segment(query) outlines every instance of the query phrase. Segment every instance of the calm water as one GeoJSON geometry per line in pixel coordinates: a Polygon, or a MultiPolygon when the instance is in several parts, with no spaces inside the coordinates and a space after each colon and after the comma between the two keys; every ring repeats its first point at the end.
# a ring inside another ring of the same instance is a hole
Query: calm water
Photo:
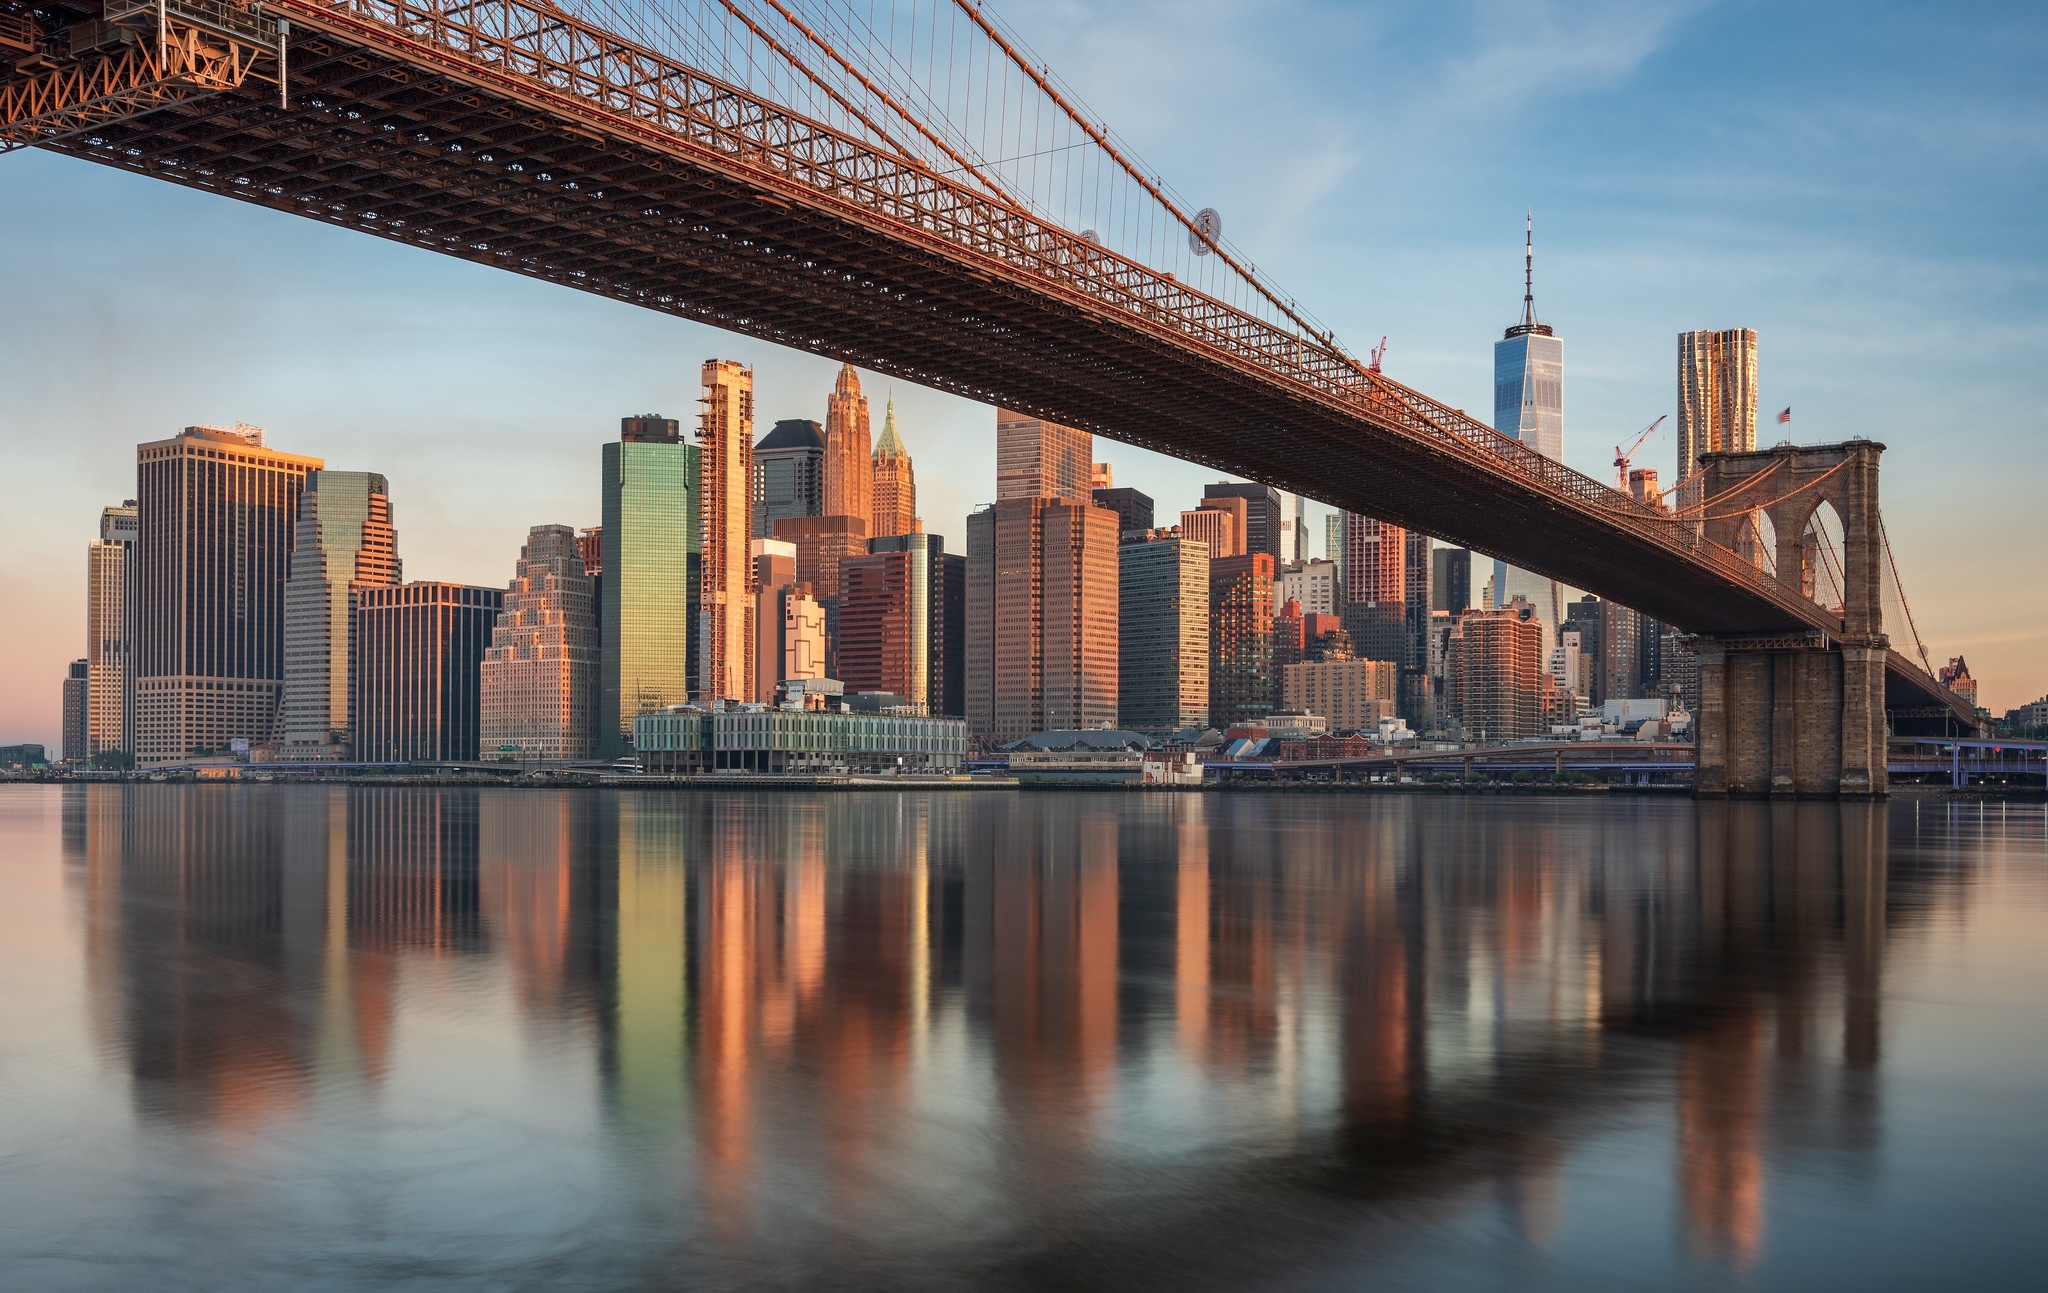
{"type": "Polygon", "coordinates": [[[1308,1288],[2041,1288],[2048,1249],[2048,807],[1929,803],[1845,807],[1256,795],[647,793],[0,786],[0,1288],[25,1289],[1308,1288]]]}

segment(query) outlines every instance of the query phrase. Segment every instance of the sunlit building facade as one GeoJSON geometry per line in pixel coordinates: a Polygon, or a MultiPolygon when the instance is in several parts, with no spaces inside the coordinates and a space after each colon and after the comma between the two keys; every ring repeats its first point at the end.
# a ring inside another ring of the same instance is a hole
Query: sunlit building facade
{"type": "Polygon", "coordinates": [[[1702,454],[1717,452],[1748,452],[1756,449],[1757,373],[1757,333],[1751,328],[1718,330],[1693,330],[1678,335],[1677,482],[1684,482],[1698,471],[1698,460],[1702,454]]]}
{"type": "Polygon", "coordinates": [[[355,700],[354,619],[357,594],[362,587],[391,587],[402,579],[386,477],[379,474],[322,470],[309,473],[301,503],[285,598],[285,681],[282,705],[281,755],[287,759],[346,759],[352,749],[355,700]]]}
{"type": "Polygon", "coordinates": [[[599,662],[596,606],[575,530],[565,525],[532,526],[516,565],[480,671],[480,745],[483,758],[574,760],[592,758],[595,750],[599,662]]]}
{"type": "Polygon", "coordinates": [[[1089,502],[1033,495],[1001,500],[969,516],[964,609],[964,700],[970,727],[983,742],[1004,743],[1039,731],[1102,727],[1118,721],[1118,516],[1089,502]]]}
{"type": "Polygon", "coordinates": [[[356,627],[357,697],[356,759],[363,762],[474,761],[481,756],[481,670],[504,599],[504,590],[429,580],[407,584],[359,589],[356,627]]]}
{"type": "Polygon", "coordinates": [[[699,624],[701,660],[699,698],[749,702],[755,695],[755,610],[749,546],[751,532],[753,392],[753,370],[731,360],[711,360],[702,366],[704,412],[700,423],[702,546],[699,624]]]}
{"type": "Polygon", "coordinates": [[[872,455],[871,482],[870,537],[884,537],[909,534],[919,527],[914,466],[897,432],[893,399],[887,405],[884,427],[872,455]]]}
{"type": "Polygon", "coordinates": [[[135,597],[137,512],[133,499],[121,506],[103,508],[99,537],[88,546],[87,656],[88,674],[87,750],[90,755],[130,751],[133,733],[135,597]]]}
{"type": "Polygon", "coordinates": [[[598,707],[598,756],[610,759],[629,750],[634,716],[689,701],[696,679],[694,614],[701,575],[700,454],[697,446],[684,443],[676,420],[651,416],[623,419],[621,440],[603,445],[600,612],[601,662],[598,707]]]}
{"type": "Polygon", "coordinates": [[[1209,714],[1209,554],[1206,545],[1175,530],[1126,532],[1119,550],[1119,727],[1159,738],[1185,728],[1206,726],[1209,714]]]}
{"type": "Polygon", "coordinates": [[[1030,498],[1054,498],[1086,502],[1092,500],[1094,473],[1091,433],[1006,410],[997,410],[997,501],[1030,498]]]}

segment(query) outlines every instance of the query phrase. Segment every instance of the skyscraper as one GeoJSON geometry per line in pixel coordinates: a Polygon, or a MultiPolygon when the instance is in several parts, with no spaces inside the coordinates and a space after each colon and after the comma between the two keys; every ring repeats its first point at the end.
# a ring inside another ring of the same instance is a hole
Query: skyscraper
{"type": "Polygon", "coordinates": [[[709,360],[703,366],[704,410],[700,427],[702,487],[702,576],[701,580],[702,696],[711,700],[751,701],[754,696],[755,611],[748,544],[751,532],[753,391],[753,371],[734,361],[709,360]]]}
{"type": "Polygon", "coordinates": [[[1069,497],[1026,496],[1002,499],[969,516],[965,620],[965,703],[971,732],[984,741],[1007,742],[1042,730],[1098,727],[1116,722],[1118,708],[1118,517],[1112,512],[1069,497]]]}
{"type": "Polygon", "coordinates": [[[1274,564],[1270,552],[1252,553],[1210,561],[1210,724],[1223,729],[1268,715],[1274,708],[1277,690],[1273,662],[1273,611],[1274,564]]]}
{"type": "Polygon", "coordinates": [[[1119,552],[1119,727],[1163,737],[1187,727],[1207,725],[1209,710],[1209,553],[1206,545],[1175,530],[1126,531],[1119,552]]]}
{"type": "Polygon", "coordinates": [[[698,662],[691,653],[701,572],[700,450],[683,442],[676,420],[649,416],[622,420],[621,440],[603,445],[600,616],[601,659],[598,710],[598,756],[609,759],[630,751],[633,720],[639,715],[688,701],[697,682],[698,662]]]}
{"type": "Polygon", "coordinates": [[[386,478],[380,474],[323,470],[308,473],[300,507],[285,597],[285,676],[282,705],[281,755],[288,759],[347,759],[353,745],[354,684],[354,616],[357,591],[363,587],[395,585],[402,580],[386,478]]]}
{"type": "Polygon", "coordinates": [[[563,524],[532,526],[502,604],[480,672],[480,751],[483,758],[570,760],[591,758],[595,749],[599,666],[597,608],[575,530],[563,524]]]}
{"type": "Polygon", "coordinates": [[[1085,502],[1091,500],[1093,476],[1092,437],[1089,433],[999,408],[997,415],[997,501],[1025,498],[1057,498],[1085,502]]]}
{"type": "Polygon", "coordinates": [[[324,466],[321,459],[278,452],[264,446],[262,429],[239,424],[232,427],[190,426],[173,438],[138,447],[138,602],[134,754],[142,766],[228,752],[235,741],[264,742],[274,737],[284,676],[284,601],[289,559],[305,475],[324,466]]]}
{"type": "Polygon", "coordinates": [[[1757,335],[1753,329],[1699,330],[1678,334],[1677,482],[1684,482],[1697,472],[1699,456],[1712,452],[1748,452],[1756,449],[1756,385],[1757,335]]]}
{"type": "Polygon", "coordinates": [[[866,523],[872,516],[872,442],[868,401],[862,393],[857,373],[850,364],[841,366],[833,393],[829,398],[824,432],[825,442],[822,515],[858,517],[866,523]]]}
{"type": "Polygon", "coordinates": [[[1096,506],[1107,508],[1118,514],[1121,534],[1149,531],[1153,528],[1154,514],[1154,499],[1136,489],[1128,487],[1096,487],[1091,493],[1096,506]]]}
{"type": "Polygon", "coordinates": [[[838,621],[838,676],[849,690],[895,693],[926,714],[943,705],[943,677],[935,698],[934,639],[934,567],[943,550],[942,537],[920,533],[871,538],[868,553],[846,559],[841,566],[842,592],[838,621]]]}
{"type": "Polygon", "coordinates": [[[81,658],[68,665],[62,688],[62,759],[82,763],[90,757],[89,740],[90,668],[88,659],[81,658]]]}
{"type": "Polygon", "coordinates": [[[1344,586],[1341,615],[1358,657],[1398,663],[1405,658],[1407,637],[1406,602],[1408,591],[1407,563],[1408,543],[1404,528],[1346,511],[1344,530],[1344,555],[1341,567],[1344,586]]]}
{"type": "Polygon", "coordinates": [[[402,585],[361,587],[357,595],[356,758],[370,762],[474,760],[480,757],[481,669],[504,598],[504,590],[433,581],[419,581],[402,585]]]}
{"type": "Polygon", "coordinates": [[[817,422],[803,419],[780,420],[754,447],[754,538],[773,537],[773,522],[780,519],[824,515],[824,469],[826,443],[822,427],[817,422]]]}
{"type": "Polygon", "coordinates": [[[1471,554],[1469,550],[1458,548],[1437,548],[1431,554],[1433,570],[1432,575],[1431,609],[1457,616],[1471,605],[1471,554]]]}
{"type": "Polygon", "coordinates": [[[133,499],[122,506],[103,509],[99,538],[88,547],[88,719],[87,748],[90,755],[131,750],[133,740],[135,582],[139,568],[136,557],[137,509],[133,499]]]}
{"type": "Polygon", "coordinates": [[[775,701],[778,684],[785,680],[784,666],[787,655],[787,599],[796,592],[796,545],[785,540],[757,537],[749,545],[756,604],[755,617],[756,635],[755,700],[766,704],[775,701]]]}
{"type": "Polygon", "coordinates": [[[1264,552],[1272,556],[1276,570],[1282,567],[1288,559],[1284,554],[1291,541],[1292,520],[1287,513],[1281,492],[1268,485],[1239,482],[1220,482],[1205,485],[1203,507],[1211,506],[1223,500],[1243,499],[1244,507],[1241,540],[1243,553],[1264,552]]]}
{"type": "Polygon", "coordinates": [[[913,464],[897,433],[892,398],[887,404],[883,432],[873,452],[871,468],[872,500],[870,514],[870,537],[885,537],[909,534],[918,528],[917,497],[913,464]]]}
{"type": "Polygon", "coordinates": [[[1542,734],[1543,631],[1524,606],[1470,611],[1459,619],[1450,648],[1451,659],[1447,667],[1450,699],[1472,739],[1500,743],[1542,734]]]}
{"type": "Polygon", "coordinates": [[[1203,506],[1180,513],[1179,531],[1189,540],[1202,543],[1215,561],[1244,554],[1244,508],[1242,499],[1215,500],[1212,507],[1207,499],[1203,506]]]}
{"type": "MultiPolygon", "coordinates": [[[[1525,236],[1525,290],[1523,319],[1508,328],[1494,347],[1495,390],[1494,429],[1521,442],[1552,461],[1562,461],[1563,435],[1562,388],[1563,366],[1562,343],[1549,325],[1537,321],[1533,307],[1533,226],[1525,236]]],[[[1536,607],[1547,632],[1554,631],[1561,611],[1561,595],[1554,581],[1496,560],[1493,564],[1493,607],[1505,606],[1519,595],[1536,607]]]]}
{"type": "Polygon", "coordinates": [[[934,560],[932,616],[933,672],[931,716],[957,718],[965,717],[965,671],[966,557],[957,553],[939,553],[934,560]]]}

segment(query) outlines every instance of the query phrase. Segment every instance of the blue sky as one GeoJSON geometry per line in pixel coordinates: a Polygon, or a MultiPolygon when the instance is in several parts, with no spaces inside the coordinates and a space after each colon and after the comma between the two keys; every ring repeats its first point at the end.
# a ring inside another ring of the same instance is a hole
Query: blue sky
{"type": "MultiPolygon", "coordinates": [[[[1688,327],[1756,327],[1765,415],[1791,405],[1797,439],[1882,439],[1887,521],[1929,649],[1967,655],[1995,710],[2048,692],[2048,609],[2034,568],[2048,549],[2042,421],[2047,411],[2048,10],[2038,5],[1534,3],[1340,4],[1002,0],[996,7],[1073,87],[1189,199],[1224,211],[1230,238],[1361,354],[1386,334],[1390,375],[1483,416],[1490,410],[1491,344],[1519,311],[1521,213],[1536,212],[1538,312],[1566,341],[1566,459],[1604,479],[1615,446],[1675,404],[1675,333],[1688,327]]],[[[390,475],[408,576],[503,583],[527,525],[596,522],[597,448],[627,412],[691,413],[699,362],[715,355],[755,363],[759,417],[822,416],[832,364],[629,307],[60,157],[0,155],[0,497],[13,524],[0,571],[10,630],[0,636],[0,741],[56,739],[62,665],[83,652],[84,553],[101,505],[133,494],[133,445],[194,421],[246,420],[268,427],[275,446],[390,475]]],[[[928,527],[960,543],[965,511],[993,494],[992,411],[898,384],[899,425],[916,463],[928,527]]],[[[1098,453],[1169,511],[1192,505],[1208,472],[1109,444],[1098,453]]],[[[1638,457],[1669,472],[1674,448],[1668,425],[1638,457]]]]}

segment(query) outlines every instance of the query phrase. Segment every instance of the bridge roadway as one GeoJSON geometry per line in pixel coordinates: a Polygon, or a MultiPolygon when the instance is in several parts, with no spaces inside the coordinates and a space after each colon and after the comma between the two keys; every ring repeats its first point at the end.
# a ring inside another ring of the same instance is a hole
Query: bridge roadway
{"type": "MultiPolygon", "coordinates": [[[[48,108],[50,72],[0,75],[0,147],[26,143],[641,305],[1075,426],[1398,523],[1583,587],[1693,633],[1839,638],[1838,618],[1683,524],[1362,366],[1324,339],[1243,312],[908,158],[831,130],[536,0],[265,0],[257,27],[289,21],[289,106],[280,106],[273,55],[257,47],[238,90],[158,89],[155,98],[89,127],[48,108]]],[[[1964,712],[1926,672],[1894,651],[1888,658],[1887,706],[1964,712]]],[[[231,34],[203,19],[224,0],[164,0],[171,20],[231,34]]],[[[109,16],[154,30],[158,5],[107,0],[109,16]]]]}

